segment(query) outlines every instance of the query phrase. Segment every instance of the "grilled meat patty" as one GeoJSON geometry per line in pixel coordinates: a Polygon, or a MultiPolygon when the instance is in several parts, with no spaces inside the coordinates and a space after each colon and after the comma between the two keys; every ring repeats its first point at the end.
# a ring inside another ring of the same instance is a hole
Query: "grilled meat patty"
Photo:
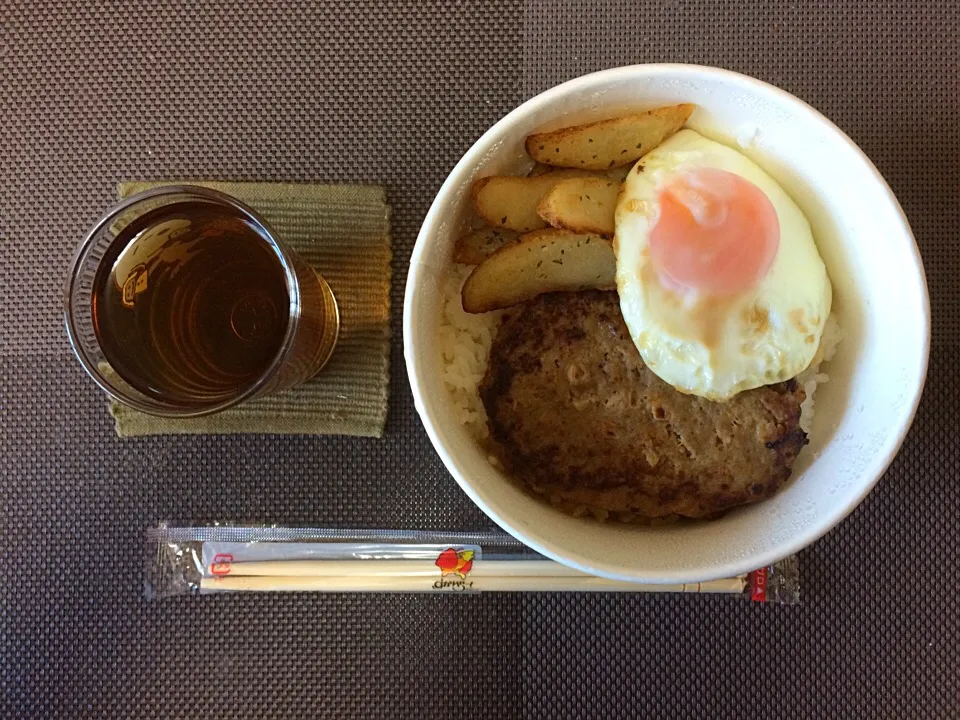
{"type": "Polygon", "coordinates": [[[508,471],[527,486],[569,512],[611,514],[622,519],[711,516],[738,505],[760,501],[773,495],[789,476],[793,462],[808,439],[798,425],[805,393],[795,380],[747,391],[721,403],[678,392],[646,368],[623,320],[616,292],[586,291],[543,295],[508,312],[492,346],[488,369],[480,387],[496,455],[508,471]]]}

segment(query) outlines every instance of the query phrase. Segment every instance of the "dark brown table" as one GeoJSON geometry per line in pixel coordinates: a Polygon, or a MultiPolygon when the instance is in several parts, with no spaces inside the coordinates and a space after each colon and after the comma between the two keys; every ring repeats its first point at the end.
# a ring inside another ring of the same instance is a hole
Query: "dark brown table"
{"type": "Polygon", "coordinates": [[[0,583],[0,718],[299,717],[624,717],[931,718],[960,716],[958,603],[960,452],[956,438],[960,415],[960,7],[953,1],[670,0],[573,2],[281,2],[59,2],[0,0],[0,583]],[[142,533],[159,519],[194,521],[221,519],[352,526],[474,528],[488,524],[441,467],[414,412],[404,371],[399,323],[407,259],[433,195],[462,153],[492,123],[523,100],[564,79],[597,69],[652,60],[725,66],[773,82],[816,106],[852,136],[878,165],[902,201],[925,259],[935,315],[930,381],[914,429],[882,483],[843,525],[802,554],[804,601],[796,607],[757,606],[721,598],[534,594],[464,596],[231,596],[146,602],[141,593],[142,533]],[[394,209],[395,246],[393,390],[388,435],[381,441],[320,437],[165,437],[118,441],[100,395],[70,355],[60,317],[62,280],[74,245],[113,198],[117,180],[173,177],[381,183],[394,209]]]}

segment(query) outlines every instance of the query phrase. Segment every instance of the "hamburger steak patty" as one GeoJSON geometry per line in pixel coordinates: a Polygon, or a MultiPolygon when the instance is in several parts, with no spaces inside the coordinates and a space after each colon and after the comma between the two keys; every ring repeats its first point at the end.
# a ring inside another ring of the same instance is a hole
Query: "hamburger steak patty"
{"type": "Polygon", "coordinates": [[[739,505],[770,498],[790,475],[792,464],[808,438],[799,426],[804,389],[794,380],[740,393],[727,402],[715,402],[676,391],[646,368],[622,318],[617,292],[590,291],[546,294],[512,310],[505,317],[494,342],[480,393],[488,418],[495,452],[505,469],[531,489],[567,511],[581,513],[587,510],[624,519],[679,516],[706,517],[739,505]]]}

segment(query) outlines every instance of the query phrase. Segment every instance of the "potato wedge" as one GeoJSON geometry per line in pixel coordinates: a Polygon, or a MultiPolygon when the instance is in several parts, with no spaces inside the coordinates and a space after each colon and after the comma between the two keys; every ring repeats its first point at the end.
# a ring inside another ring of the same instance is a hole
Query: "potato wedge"
{"type": "Polygon", "coordinates": [[[533,232],[520,237],[517,242],[504,246],[475,268],[464,284],[461,294],[463,307],[467,313],[480,313],[511,306],[547,292],[615,288],[615,258],[610,241],[594,235],[572,233],[566,230],[550,228],[533,232]]]}
{"type": "Polygon", "coordinates": [[[536,162],[560,167],[604,170],[633,162],[654,148],[681,128],[695,108],[693,104],[681,104],[583,125],[575,126],[529,136],[526,141],[526,150],[536,162]]]}
{"type": "Polygon", "coordinates": [[[577,170],[554,170],[534,177],[494,176],[479,179],[474,184],[472,190],[473,203],[477,214],[493,227],[504,228],[521,232],[527,232],[546,227],[546,223],[537,214],[537,205],[544,194],[560,181],[574,177],[579,177],[593,174],[577,170]]]}
{"type": "Polygon", "coordinates": [[[467,233],[457,239],[454,251],[453,260],[457,263],[472,265],[478,265],[504,245],[514,241],[519,237],[519,233],[508,229],[485,226],[467,233]]]}
{"type": "Polygon", "coordinates": [[[614,234],[614,219],[617,197],[622,184],[611,179],[595,178],[571,178],[558,183],[543,197],[538,205],[538,215],[553,227],[564,228],[577,233],[589,233],[610,236],[614,234]]]}

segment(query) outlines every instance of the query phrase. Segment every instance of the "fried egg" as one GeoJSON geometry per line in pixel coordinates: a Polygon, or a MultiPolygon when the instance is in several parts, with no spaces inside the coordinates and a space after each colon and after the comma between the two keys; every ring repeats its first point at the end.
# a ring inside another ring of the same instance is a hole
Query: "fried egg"
{"type": "Polygon", "coordinates": [[[616,211],[614,247],[621,309],[633,340],[650,370],[679,391],[723,401],[745,390],[790,379],[808,367],[815,356],[832,301],[832,288],[809,224],[799,207],[767,173],[744,154],[685,128],[639,160],[625,180],[616,211]]]}

